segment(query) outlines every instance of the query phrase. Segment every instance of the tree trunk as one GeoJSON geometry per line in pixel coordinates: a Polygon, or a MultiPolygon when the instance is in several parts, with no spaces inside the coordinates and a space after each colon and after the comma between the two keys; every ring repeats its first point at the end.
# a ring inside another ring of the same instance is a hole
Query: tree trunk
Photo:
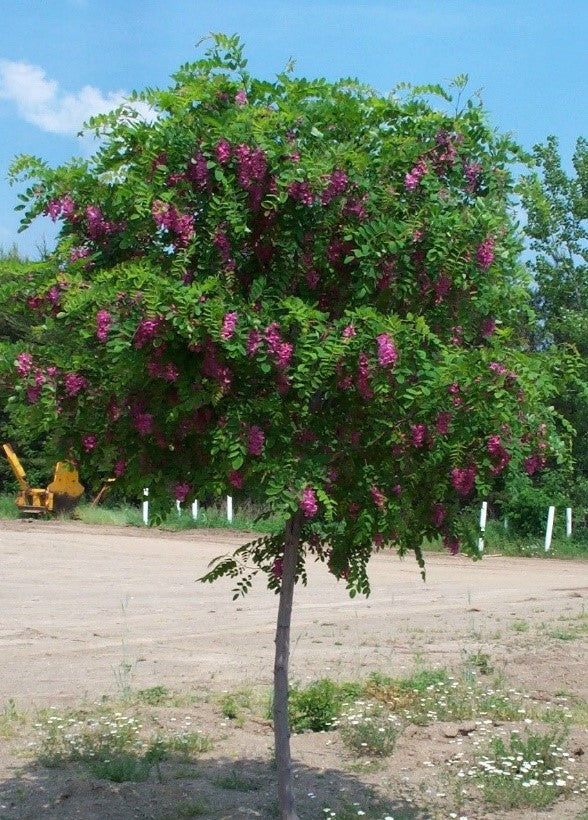
{"type": "Polygon", "coordinates": [[[286,525],[285,543],[275,645],[274,684],[274,727],[275,749],[278,778],[278,799],[280,820],[298,820],[295,808],[290,746],[290,734],[288,716],[288,677],[290,630],[295,574],[299,546],[300,524],[300,515],[298,512],[286,525]]]}

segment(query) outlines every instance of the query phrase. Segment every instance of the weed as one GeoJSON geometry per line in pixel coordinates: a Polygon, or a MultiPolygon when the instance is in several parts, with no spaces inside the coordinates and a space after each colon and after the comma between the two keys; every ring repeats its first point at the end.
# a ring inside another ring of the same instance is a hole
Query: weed
{"type": "Polygon", "coordinates": [[[498,736],[492,740],[486,753],[468,770],[467,775],[473,778],[483,793],[485,802],[494,808],[507,809],[530,807],[539,809],[549,805],[561,796],[572,791],[574,787],[586,788],[586,781],[577,779],[569,770],[574,760],[562,747],[563,737],[561,731],[555,730],[545,734],[511,732],[509,740],[498,736]]]}
{"type": "Polygon", "coordinates": [[[205,815],[208,811],[208,807],[201,801],[190,800],[188,801],[184,801],[176,805],[174,809],[174,818],[190,818],[205,815]]]}
{"type": "Polygon", "coordinates": [[[260,788],[260,784],[256,781],[245,777],[233,768],[229,774],[220,776],[213,781],[215,786],[222,789],[245,792],[250,791],[255,791],[260,788]]]}
{"type": "Polygon", "coordinates": [[[159,706],[169,700],[170,695],[169,690],[165,687],[160,685],[140,690],[135,693],[135,698],[139,703],[143,703],[152,706],[159,706]]]}
{"type": "Polygon", "coordinates": [[[521,633],[529,631],[529,625],[527,621],[521,620],[516,620],[511,623],[511,628],[516,632],[521,633]]]}
{"type": "Polygon", "coordinates": [[[12,697],[0,711],[0,737],[6,739],[14,737],[17,727],[23,725],[26,721],[26,715],[18,710],[12,697]]]}
{"type": "Polygon", "coordinates": [[[341,737],[346,746],[358,755],[369,757],[385,757],[391,754],[402,727],[400,719],[384,708],[381,704],[358,700],[346,711],[342,714],[338,721],[338,725],[341,737]]]}
{"type": "Polygon", "coordinates": [[[334,722],[341,712],[343,704],[359,696],[362,690],[362,684],[336,683],[329,679],[323,679],[312,683],[304,689],[292,688],[289,697],[289,716],[291,732],[296,733],[307,731],[317,732],[330,730],[334,722]]]}

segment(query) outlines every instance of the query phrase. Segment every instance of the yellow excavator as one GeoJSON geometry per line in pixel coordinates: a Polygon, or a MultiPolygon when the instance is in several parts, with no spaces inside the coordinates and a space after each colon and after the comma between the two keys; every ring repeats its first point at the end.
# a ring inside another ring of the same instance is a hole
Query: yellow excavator
{"type": "Polygon", "coordinates": [[[67,512],[76,506],[84,491],[84,487],[79,480],[78,470],[72,462],[66,461],[56,462],[53,481],[45,488],[32,488],[27,480],[25,471],[20,461],[10,445],[5,443],[2,447],[18,483],[20,491],[16,499],[16,504],[20,513],[24,515],[40,515],[51,513],[67,512]]]}

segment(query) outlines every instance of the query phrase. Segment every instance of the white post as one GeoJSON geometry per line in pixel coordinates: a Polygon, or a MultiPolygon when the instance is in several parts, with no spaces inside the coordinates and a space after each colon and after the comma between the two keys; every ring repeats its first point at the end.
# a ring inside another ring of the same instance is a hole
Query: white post
{"type": "Polygon", "coordinates": [[[566,535],[568,538],[572,536],[572,508],[569,506],[566,510],[566,535]]]}
{"type": "Polygon", "coordinates": [[[545,541],[545,551],[549,551],[551,545],[553,530],[555,510],[555,506],[550,506],[548,512],[547,524],[546,528],[545,541]]]}
{"type": "Polygon", "coordinates": [[[480,552],[484,552],[484,536],[486,525],[487,515],[487,511],[488,503],[485,501],[482,503],[480,515],[480,527],[481,535],[478,541],[478,548],[480,552]]]}
{"type": "Polygon", "coordinates": [[[176,500],[176,509],[179,517],[180,516],[182,515],[181,502],[178,500],[176,500]]]}
{"type": "Polygon", "coordinates": [[[198,500],[194,500],[192,504],[192,516],[193,520],[197,520],[198,516],[198,500]]]}
{"type": "Polygon", "coordinates": [[[232,496],[226,496],[226,509],[227,520],[230,524],[233,519],[233,501],[232,496]]]}
{"type": "Polygon", "coordinates": [[[149,520],[149,503],[148,499],[149,493],[149,489],[144,487],[143,492],[144,499],[142,506],[142,511],[143,523],[148,526],[149,520]]]}
{"type": "Polygon", "coordinates": [[[504,526],[504,530],[507,531],[509,526],[508,517],[505,516],[503,524],[504,526]]]}

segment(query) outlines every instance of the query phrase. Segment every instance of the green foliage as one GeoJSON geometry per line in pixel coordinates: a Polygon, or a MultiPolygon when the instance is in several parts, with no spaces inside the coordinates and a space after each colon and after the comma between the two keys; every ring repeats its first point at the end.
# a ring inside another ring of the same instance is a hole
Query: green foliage
{"type": "Polygon", "coordinates": [[[361,691],[361,685],[348,683],[339,684],[329,679],[320,679],[303,688],[292,687],[289,694],[289,724],[292,732],[299,733],[306,731],[318,732],[332,730],[335,722],[339,716],[344,704],[357,697],[361,691]]]}
{"type": "MultiPolygon", "coordinates": [[[[249,75],[238,38],[215,35],[203,57],[178,69],[169,89],[137,92],[118,111],[92,119],[88,127],[99,139],[95,155],[52,169],[34,156],[16,159],[12,179],[22,184],[23,228],[43,212],[60,222],[59,240],[50,260],[32,268],[23,281],[0,286],[29,317],[30,336],[5,348],[0,361],[0,382],[6,386],[11,429],[48,438],[53,449],[77,459],[92,484],[116,473],[121,493],[137,498],[147,485],[156,521],[168,515],[170,498],[217,498],[237,488],[279,521],[299,517],[302,536],[296,578],[304,582],[306,558],[324,561],[352,594],[370,592],[366,566],[375,546],[394,545],[423,562],[419,544],[439,536],[449,549],[477,554],[476,537],[468,532],[460,507],[476,493],[487,495],[508,473],[519,474],[530,459],[541,466],[567,459],[551,405],[553,361],[525,352],[519,319],[528,306],[527,275],[519,263],[520,241],[511,219],[512,167],[523,158],[517,145],[491,128],[479,103],[462,104],[463,77],[448,92],[436,86],[404,87],[386,98],[355,81],[305,80],[284,72],[272,83],[249,75]]],[[[247,593],[256,572],[264,571],[271,589],[280,588],[284,536],[270,534],[216,563],[204,578],[234,577],[236,595],[247,593]]]]}

